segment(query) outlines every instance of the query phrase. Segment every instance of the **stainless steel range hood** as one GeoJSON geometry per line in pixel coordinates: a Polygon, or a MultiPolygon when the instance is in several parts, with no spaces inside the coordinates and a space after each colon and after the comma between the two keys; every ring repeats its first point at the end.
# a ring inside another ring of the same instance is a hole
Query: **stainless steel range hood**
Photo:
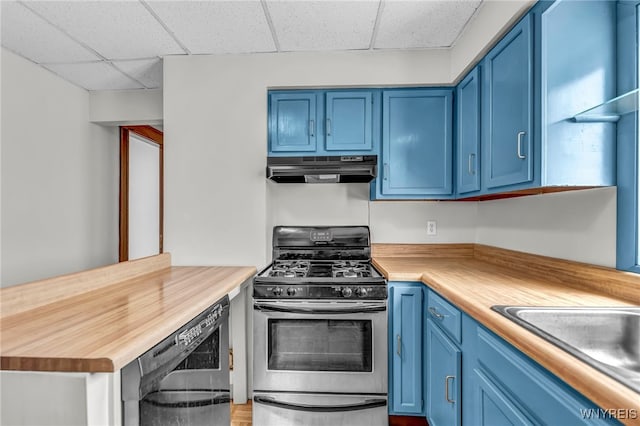
{"type": "Polygon", "coordinates": [[[369,182],[377,176],[377,155],[364,155],[362,156],[319,156],[297,157],[267,157],[267,178],[279,183],[336,183],[369,182]]]}

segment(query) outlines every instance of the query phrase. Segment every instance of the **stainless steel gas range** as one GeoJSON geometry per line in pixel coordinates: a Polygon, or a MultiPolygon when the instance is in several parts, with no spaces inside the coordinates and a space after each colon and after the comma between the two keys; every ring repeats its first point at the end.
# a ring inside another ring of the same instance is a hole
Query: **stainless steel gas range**
{"type": "Polygon", "coordinates": [[[360,226],[338,227],[279,227],[273,230],[273,263],[258,274],[254,281],[253,306],[254,323],[253,422],[255,426],[311,425],[317,426],[356,425],[387,425],[387,282],[371,263],[370,235],[368,227],[360,226]]]}

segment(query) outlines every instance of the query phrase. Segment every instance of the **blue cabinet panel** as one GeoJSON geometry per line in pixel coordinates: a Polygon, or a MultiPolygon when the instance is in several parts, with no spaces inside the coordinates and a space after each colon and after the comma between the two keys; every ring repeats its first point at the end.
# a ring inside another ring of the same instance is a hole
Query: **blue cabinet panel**
{"type": "Polygon", "coordinates": [[[533,15],[528,14],[487,54],[483,62],[483,84],[482,93],[484,104],[482,120],[483,130],[483,179],[488,189],[513,185],[533,180],[533,86],[533,52],[532,25],[533,15]]]}
{"type": "Polygon", "coordinates": [[[395,414],[423,414],[423,368],[422,333],[423,285],[419,283],[413,283],[399,284],[390,284],[391,288],[390,295],[389,359],[390,391],[390,413],[395,414]]]}
{"type": "Polygon", "coordinates": [[[382,144],[382,182],[379,195],[403,195],[418,198],[431,195],[452,195],[452,89],[415,89],[411,90],[383,91],[382,144]]]}
{"type": "Polygon", "coordinates": [[[457,114],[456,118],[457,128],[456,140],[457,154],[457,194],[465,194],[480,190],[480,152],[481,122],[480,85],[479,77],[480,69],[476,66],[459,84],[456,90],[457,114]]]}
{"type": "Polygon", "coordinates": [[[326,93],[325,143],[327,151],[370,151],[373,147],[372,131],[373,113],[373,104],[372,93],[363,91],[351,92],[338,91],[326,93]]]}
{"type": "Polygon", "coordinates": [[[475,390],[477,397],[475,414],[473,412],[474,425],[483,426],[507,426],[524,425],[528,426],[534,424],[520,407],[516,406],[502,389],[488,378],[486,374],[480,369],[474,369],[474,378],[475,390]]]}
{"type": "Polygon", "coordinates": [[[430,318],[426,327],[426,393],[428,397],[427,410],[427,418],[431,426],[459,426],[461,419],[461,350],[439,328],[430,318]]]}
{"type": "Polygon", "coordinates": [[[494,381],[500,383],[503,388],[514,404],[526,408],[529,417],[538,419],[537,423],[582,425],[605,424],[611,424],[603,420],[581,418],[582,410],[595,409],[595,405],[576,392],[531,359],[512,346],[482,327],[478,327],[477,353],[478,363],[494,381]]]}
{"type": "Polygon", "coordinates": [[[317,93],[309,92],[297,92],[293,93],[279,93],[270,95],[269,116],[269,139],[270,143],[269,150],[273,152],[308,152],[316,150],[317,131],[316,102],[317,93]]]}

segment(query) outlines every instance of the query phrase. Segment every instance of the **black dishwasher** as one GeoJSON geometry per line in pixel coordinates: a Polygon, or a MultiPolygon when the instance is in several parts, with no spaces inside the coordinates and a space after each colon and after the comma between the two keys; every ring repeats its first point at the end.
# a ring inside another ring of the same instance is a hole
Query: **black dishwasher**
{"type": "Polygon", "coordinates": [[[230,398],[228,317],[229,313],[229,297],[225,296],[185,325],[148,351],[125,366],[121,371],[122,410],[124,426],[169,426],[173,425],[212,426],[228,426],[230,422],[230,398]]]}

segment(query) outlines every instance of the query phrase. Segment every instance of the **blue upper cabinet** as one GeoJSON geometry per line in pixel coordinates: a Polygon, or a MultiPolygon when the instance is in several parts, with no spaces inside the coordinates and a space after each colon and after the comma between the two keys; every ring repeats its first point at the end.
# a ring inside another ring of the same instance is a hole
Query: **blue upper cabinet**
{"type": "Polygon", "coordinates": [[[452,102],[453,94],[451,89],[412,89],[410,90],[389,90],[383,92],[382,107],[382,147],[381,170],[378,178],[372,188],[372,199],[430,198],[450,198],[453,192],[452,175],[452,102]]]}
{"type": "Polygon", "coordinates": [[[456,94],[457,114],[456,118],[457,176],[457,194],[465,194],[480,191],[480,133],[481,129],[480,80],[480,71],[478,65],[457,85],[456,94]]]}
{"type": "Polygon", "coordinates": [[[315,155],[324,156],[378,154],[379,134],[373,130],[380,125],[380,90],[355,90],[309,90],[269,91],[269,108],[268,127],[269,143],[268,154],[272,156],[296,156],[315,155]]]}
{"type": "Polygon", "coordinates": [[[572,116],[615,97],[617,84],[616,63],[617,2],[605,0],[594,1],[556,1],[539,15],[540,36],[540,85],[542,90],[540,135],[544,168],[541,174],[541,186],[575,185],[590,186],[616,185],[616,122],[574,122],[572,116]]]}
{"type": "Polygon", "coordinates": [[[373,97],[371,92],[345,92],[327,92],[326,97],[325,140],[326,151],[371,151],[373,147],[372,129],[373,115],[373,97]]]}
{"type": "Polygon", "coordinates": [[[483,180],[488,189],[508,186],[533,181],[533,50],[532,25],[533,15],[528,14],[487,54],[482,64],[483,74],[483,87],[482,94],[484,102],[482,121],[484,150],[483,180]]]}
{"type": "Polygon", "coordinates": [[[316,150],[318,122],[317,117],[317,94],[313,92],[300,92],[274,93],[269,95],[269,151],[274,153],[289,152],[311,152],[316,150]]]}

